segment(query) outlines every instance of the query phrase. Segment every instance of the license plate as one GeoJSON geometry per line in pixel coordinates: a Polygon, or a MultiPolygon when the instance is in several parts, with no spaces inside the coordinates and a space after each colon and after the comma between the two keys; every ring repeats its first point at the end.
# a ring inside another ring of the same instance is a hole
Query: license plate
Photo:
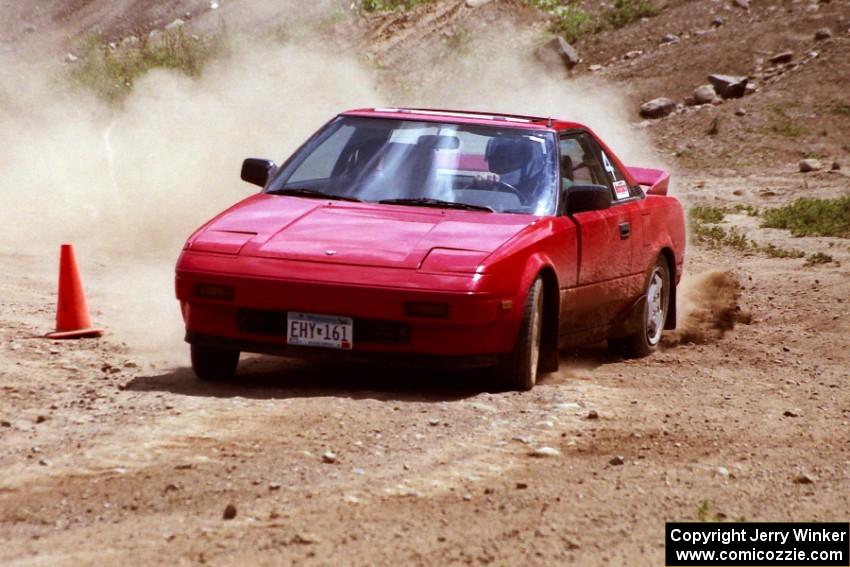
{"type": "Polygon", "coordinates": [[[287,343],[291,345],[322,347],[351,350],[353,341],[353,319],[346,317],[294,312],[287,312],[287,343]]]}

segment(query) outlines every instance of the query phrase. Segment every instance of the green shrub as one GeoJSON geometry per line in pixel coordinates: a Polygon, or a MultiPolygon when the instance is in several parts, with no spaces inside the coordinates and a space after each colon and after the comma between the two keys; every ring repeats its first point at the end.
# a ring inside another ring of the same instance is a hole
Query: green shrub
{"type": "Polygon", "coordinates": [[[805,265],[810,266],[825,264],[834,262],[834,259],[831,255],[818,252],[809,255],[806,260],[805,265]]]}
{"type": "Polygon", "coordinates": [[[806,255],[804,252],[794,249],[786,249],[778,247],[771,243],[759,247],[759,250],[769,257],[776,258],[802,258],[806,255]]]}
{"type": "Polygon", "coordinates": [[[796,138],[809,133],[806,128],[794,122],[792,118],[788,116],[784,107],[780,105],[774,104],[769,107],[770,119],[768,127],[769,132],[785,137],[792,138],[796,138]]]}
{"type": "Polygon", "coordinates": [[[400,10],[406,10],[411,8],[416,5],[433,1],[434,0],[361,0],[360,6],[360,10],[364,12],[386,12],[400,10]]]}
{"type": "Polygon", "coordinates": [[[204,65],[219,47],[219,42],[186,35],[182,29],[164,32],[155,39],[144,38],[134,43],[126,43],[110,48],[101,34],[92,34],[85,39],[79,49],[79,59],[70,70],[70,79],[73,84],[93,91],[102,98],[110,102],[120,102],[132,89],[134,82],[140,77],[154,68],[172,69],[195,78],[199,75],[204,65]]]}
{"type": "Polygon", "coordinates": [[[721,207],[695,205],[688,208],[688,219],[691,224],[700,223],[720,223],[728,212],[725,208],[721,207]]]}
{"type": "Polygon", "coordinates": [[[660,10],[647,0],[615,0],[613,5],[610,9],[603,13],[603,20],[607,26],[614,29],[618,29],[626,26],[645,17],[652,17],[659,14],[660,10]]]}
{"type": "Polygon", "coordinates": [[[793,236],[807,236],[812,235],[850,238],[850,195],[844,197],[833,199],[801,198],[783,206],[777,208],[765,210],[762,215],[762,227],[785,229],[790,231],[793,236]]]}
{"type": "Polygon", "coordinates": [[[528,4],[537,8],[553,17],[551,30],[565,39],[572,43],[584,35],[596,33],[610,29],[618,29],[630,24],[644,17],[650,17],[660,14],[660,9],[648,0],[614,0],[613,4],[603,11],[594,13],[585,10],[577,0],[526,0],[528,4]]]}

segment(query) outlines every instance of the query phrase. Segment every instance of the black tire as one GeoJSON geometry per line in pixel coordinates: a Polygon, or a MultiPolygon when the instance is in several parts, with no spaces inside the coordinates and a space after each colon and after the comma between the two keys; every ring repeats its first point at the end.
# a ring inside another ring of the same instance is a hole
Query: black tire
{"type": "Polygon", "coordinates": [[[536,382],[538,372],[543,322],[543,281],[538,277],[530,287],[524,307],[519,334],[513,350],[498,370],[506,387],[513,390],[527,391],[533,388],[536,382]]]}
{"type": "Polygon", "coordinates": [[[622,338],[609,340],[609,348],[622,356],[630,358],[639,358],[647,356],[655,351],[660,341],[669,308],[669,302],[671,295],[671,279],[668,265],[664,257],[659,257],[649,272],[645,286],[645,300],[638,325],[639,331],[633,335],[622,338]]]}
{"type": "Polygon", "coordinates": [[[199,345],[191,344],[190,347],[192,369],[195,374],[200,380],[207,381],[222,381],[231,379],[235,375],[240,355],[239,351],[199,345]]]}

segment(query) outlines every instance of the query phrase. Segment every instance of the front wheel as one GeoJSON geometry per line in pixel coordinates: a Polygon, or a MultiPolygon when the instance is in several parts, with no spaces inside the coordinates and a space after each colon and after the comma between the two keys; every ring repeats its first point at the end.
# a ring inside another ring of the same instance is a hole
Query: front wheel
{"type": "Polygon", "coordinates": [[[536,382],[540,353],[543,319],[543,284],[541,279],[537,278],[529,289],[524,307],[520,330],[514,349],[500,368],[500,373],[506,386],[511,389],[526,391],[532,389],[536,382]]]}
{"type": "Polygon", "coordinates": [[[624,356],[635,358],[645,357],[655,350],[659,344],[667,316],[669,305],[671,279],[668,265],[664,258],[659,257],[649,274],[646,285],[645,301],[638,332],[633,335],[622,338],[609,340],[609,345],[612,350],[624,356]]]}
{"type": "Polygon", "coordinates": [[[234,350],[191,344],[190,349],[192,370],[200,380],[207,381],[221,381],[230,379],[234,376],[238,364],[240,353],[238,350],[234,350]]]}

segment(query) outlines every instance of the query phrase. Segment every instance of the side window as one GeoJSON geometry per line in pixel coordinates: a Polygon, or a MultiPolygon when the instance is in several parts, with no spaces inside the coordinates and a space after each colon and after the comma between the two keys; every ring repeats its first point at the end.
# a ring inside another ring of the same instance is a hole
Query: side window
{"type": "Polygon", "coordinates": [[[623,175],[620,171],[609,159],[606,153],[600,149],[600,153],[603,165],[609,184],[613,188],[614,196],[617,200],[628,199],[631,195],[630,190],[626,181],[623,175]]]}
{"type": "Polygon", "coordinates": [[[572,134],[564,136],[560,139],[561,183],[563,188],[568,187],[573,184],[597,184],[611,186],[606,180],[599,159],[595,156],[586,134],[572,134]]]}

